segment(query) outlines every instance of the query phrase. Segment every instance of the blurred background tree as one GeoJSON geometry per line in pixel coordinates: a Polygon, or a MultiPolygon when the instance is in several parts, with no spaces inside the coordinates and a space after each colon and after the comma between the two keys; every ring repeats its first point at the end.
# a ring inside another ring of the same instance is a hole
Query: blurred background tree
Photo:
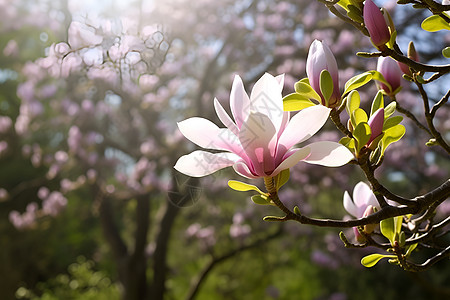
{"type": "MultiPolygon", "coordinates": [[[[304,77],[307,49],[314,38],[326,41],[336,56],[342,82],[361,71],[375,69],[376,60],[356,57],[355,52],[371,49],[370,41],[332,15],[321,3],[306,1],[208,1],[100,1],[90,5],[87,1],[1,1],[0,76],[0,211],[1,245],[0,294],[7,299],[102,299],[276,299],[360,299],[378,299],[382,289],[385,299],[420,296],[439,299],[450,294],[444,283],[449,280],[448,263],[444,262],[425,273],[411,275],[383,264],[367,271],[358,262],[367,251],[345,250],[335,231],[290,224],[281,227],[260,220],[271,208],[255,206],[248,198],[227,188],[226,181],[237,176],[226,170],[196,181],[185,177],[172,169],[177,158],[191,150],[176,128],[176,122],[192,116],[202,116],[216,121],[212,101],[215,96],[226,106],[233,75],[238,73],[249,86],[265,72],[286,74],[284,93],[291,92],[296,81],[304,77]]],[[[449,162],[445,152],[423,145],[430,138],[406,122],[407,136],[392,147],[381,170],[383,183],[404,196],[412,196],[429,190],[448,177],[449,162]]],[[[301,204],[302,210],[313,216],[341,218],[346,214],[341,204],[343,193],[364,178],[362,172],[351,166],[333,169],[301,164],[291,170],[291,181],[282,191],[282,198],[289,207],[301,204]]],[[[394,18],[402,49],[413,39],[423,62],[435,63],[441,58],[440,49],[449,42],[449,34],[415,34],[426,11],[397,6],[390,0],[383,4],[394,18]]],[[[414,89],[406,83],[397,99],[405,108],[415,110],[419,102],[414,89]]],[[[440,111],[436,126],[449,137],[448,105],[440,111]]],[[[340,136],[329,123],[317,138],[338,141],[340,136]]],[[[361,91],[363,106],[367,107],[376,87],[372,85],[361,91]]],[[[448,87],[436,85],[430,88],[431,101],[437,101],[448,87]]],[[[448,200],[437,213],[446,216],[450,212],[448,200]]]]}

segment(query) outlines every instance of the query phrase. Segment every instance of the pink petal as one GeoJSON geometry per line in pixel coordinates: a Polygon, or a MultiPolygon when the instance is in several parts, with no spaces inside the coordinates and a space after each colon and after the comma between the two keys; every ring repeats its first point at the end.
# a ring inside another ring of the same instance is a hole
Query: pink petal
{"type": "Polygon", "coordinates": [[[358,217],[358,212],[357,208],[351,198],[348,192],[346,191],[345,191],[343,199],[343,205],[347,212],[353,216],[356,217],[358,217]]]}
{"type": "Polygon", "coordinates": [[[284,159],[270,175],[270,176],[274,176],[278,174],[282,171],[290,168],[297,164],[299,161],[303,160],[309,156],[310,154],[310,149],[306,147],[299,149],[292,149],[290,152],[288,157],[284,159]]]}
{"type": "Polygon", "coordinates": [[[384,121],[384,108],[380,108],[369,118],[368,123],[371,129],[371,136],[367,144],[368,145],[377,137],[382,133],[384,121]]]}
{"type": "Polygon", "coordinates": [[[241,159],[240,157],[235,154],[231,153],[211,153],[203,151],[195,151],[191,153],[183,156],[179,158],[174,167],[178,171],[189,176],[196,177],[200,177],[208,175],[226,167],[231,166],[241,159]]]}
{"type": "Polygon", "coordinates": [[[279,145],[283,145],[287,150],[296,144],[302,142],[306,140],[312,136],[324,125],[327,120],[329,115],[330,109],[324,106],[319,105],[315,106],[309,107],[298,112],[290,121],[280,137],[279,141],[279,145]]]}
{"type": "Polygon", "coordinates": [[[251,179],[255,179],[261,177],[253,174],[250,169],[245,162],[241,161],[242,162],[237,162],[237,163],[233,165],[235,172],[244,177],[250,178],[251,179]]]}
{"type": "Polygon", "coordinates": [[[239,129],[238,129],[236,125],[222,106],[216,97],[214,100],[214,105],[216,113],[222,123],[229,129],[237,136],[238,136],[239,129]]]}
{"type": "Polygon", "coordinates": [[[367,184],[363,182],[359,182],[355,187],[353,193],[353,198],[355,202],[355,203],[358,207],[362,207],[361,212],[362,213],[363,213],[367,206],[370,205],[377,207],[379,207],[378,200],[377,202],[376,198],[371,189],[367,184]]]}
{"type": "Polygon", "coordinates": [[[284,114],[282,97],[280,85],[277,79],[271,75],[266,72],[255,84],[252,90],[250,97],[250,110],[256,112],[266,115],[271,121],[275,127],[278,133],[281,126],[284,114]]]}
{"type": "Polygon", "coordinates": [[[251,161],[254,168],[255,173],[261,176],[273,171],[275,167],[275,160],[274,156],[277,142],[276,130],[271,120],[268,116],[258,112],[259,113],[250,113],[247,121],[243,124],[239,134],[239,139],[243,148],[251,161]]]}
{"type": "Polygon", "coordinates": [[[347,163],[354,158],[352,153],[344,146],[338,143],[329,141],[322,141],[310,144],[307,147],[311,149],[311,155],[304,160],[306,162],[312,164],[316,164],[331,167],[336,167],[341,166],[347,163]]]}
{"type": "Polygon", "coordinates": [[[185,137],[202,148],[220,150],[228,150],[234,152],[235,149],[240,149],[240,145],[236,135],[235,135],[229,130],[220,128],[210,121],[203,118],[194,117],[177,123],[180,131],[185,137]]]}
{"type": "Polygon", "coordinates": [[[231,110],[238,128],[241,128],[242,124],[246,119],[249,113],[250,107],[250,101],[248,96],[244,88],[242,80],[237,74],[234,78],[230,96],[230,104],[231,110]]]}

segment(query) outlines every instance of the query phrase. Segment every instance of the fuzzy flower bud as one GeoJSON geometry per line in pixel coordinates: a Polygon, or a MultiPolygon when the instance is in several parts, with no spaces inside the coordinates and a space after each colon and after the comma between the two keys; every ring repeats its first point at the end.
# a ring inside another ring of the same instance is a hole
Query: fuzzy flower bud
{"type": "Polygon", "coordinates": [[[322,105],[326,104],[324,97],[320,89],[320,75],[323,70],[327,70],[330,74],[332,78],[333,84],[333,92],[328,102],[328,107],[332,108],[338,106],[340,102],[341,96],[339,90],[339,79],[338,68],[336,60],[333,54],[328,46],[325,42],[321,42],[317,40],[314,40],[310,47],[306,64],[306,71],[311,87],[319,94],[322,99],[322,105]]]}
{"type": "Polygon", "coordinates": [[[365,25],[369,32],[370,38],[372,42],[377,48],[387,43],[390,39],[390,33],[384,17],[377,5],[374,4],[372,0],[366,0],[364,5],[363,12],[363,16],[365,25]]]}
{"type": "MultiPolygon", "coordinates": [[[[408,46],[408,50],[407,57],[415,61],[419,61],[419,57],[417,52],[412,41],[411,41],[408,46]]],[[[405,64],[400,62],[397,62],[402,72],[407,75],[412,76],[411,70],[409,69],[408,65],[405,64]]]]}
{"type": "Polygon", "coordinates": [[[401,88],[402,72],[397,63],[392,58],[388,57],[379,57],[377,65],[377,71],[379,71],[390,85],[390,88],[381,82],[379,88],[383,90],[388,95],[391,97],[398,93],[400,86],[401,88]]]}

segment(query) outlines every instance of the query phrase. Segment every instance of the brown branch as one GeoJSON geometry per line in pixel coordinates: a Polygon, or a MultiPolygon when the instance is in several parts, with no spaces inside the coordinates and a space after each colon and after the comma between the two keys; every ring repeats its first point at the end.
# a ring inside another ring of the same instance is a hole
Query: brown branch
{"type": "Polygon", "coordinates": [[[239,254],[244,251],[249,250],[269,241],[270,240],[275,238],[279,236],[282,230],[281,226],[277,231],[267,236],[258,239],[249,244],[242,246],[218,257],[212,257],[211,261],[203,268],[199,275],[191,285],[190,289],[186,298],[186,300],[194,300],[200,288],[206,279],[208,274],[212,271],[214,267],[228,259],[233,257],[239,254]]]}
{"type": "Polygon", "coordinates": [[[426,92],[424,89],[422,84],[420,83],[415,79],[414,81],[422,97],[424,106],[424,112],[426,119],[428,127],[429,128],[432,135],[436,140],[436,141],[441,147],[447,151],[447,153],[450,153],[450,147],[445,141],[435,127],[433,123],[433,118],[431,114],[428,97],[426,92]]]}
{"type": "Polygon", "coordinates": [[[397,102],[396,103],[396,110],[401,113],[403,114],[411,120],[412,120],[417,127],[423,130],[429,134],[431,137],[432,135],[432,134],[429,129],[422,124],[415,116],[415,115],[408,110],[404,108],[397,102]]]}

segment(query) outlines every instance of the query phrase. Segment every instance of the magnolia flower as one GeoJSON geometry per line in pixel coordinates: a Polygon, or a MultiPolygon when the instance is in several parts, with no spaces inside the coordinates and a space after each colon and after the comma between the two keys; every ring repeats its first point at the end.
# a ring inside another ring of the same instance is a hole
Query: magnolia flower
{"type": "Polygon", "coordinates": [[[219,150],[225,152],[213,153],[199,150],[181,157],[175,165],[175,169],[187,175],[195,177],[205,176],[231,165],[237,173],[248,178],[272,177],[302,161],[313,164],[328,166],[342,166],[354,157],[347,148],[336,142],[322,141],[310,144],[302,148],[292,148],[295,144],[305,141],[317,132],[325,123],[331,110],[323,106],[314,106],[302,110],[291,119],[289,112],[283,112],[282,92],[284,75],[274,77],[266,72],[255,84],[249,97],[246,92],[240,77],[235,76],[230,95],[230,106],[234,120],[228,115],[217,99],[214,99],[215,110],[219,118],[227,128],[220,128],[207,119],[195,117],[178,123],[179,129],[184,136],[199,146],[208,149],[219,150]]]}
{"type": "Polygon", "coordinates": [[[389,87],[382,83],[380,83],[380,89],[383,89],[387,95],[391,97],[398,93],[400,89],[401,85],[401,81],[403,74],[398,65],[396,61],[389,57],[379,57],[377,64],[377,69],[383,76],[388,83],[389,83],[390,87],[389,87]]]}
{"type": "Polygon", "coordinates": [[[320,96],[322,100],[322,105],[325,105],[329,107],[335,107],[339,104],[341,97],[339,90],[339,79],[337,63],[335,57],[326,43],[314,40],[309,49],[306,65],[306,72],[311,86],[320,96]],[[333,84],[333,92],[330,99],[328,101],[328,106],[320,89],[320,75],[323,70],[327,70],[330,74],[332,78],[333,84]]]}
{"type": "Polygon", "coordinates": [[[369,32],[370,38],[373,44],[377,47],[379,47],[387,43],[390,39],[390,33],[387,24],[383,15],[377,5],[376,5],[370,0],[366,0],[364,6],[363,10],[363,14],[364,22],[366,27],[369,32]]]}
{"type": "MultiPolygon", "coordinates": [[[[343,199],[343,203],[344,207],[348,213],[357,218],[366,217],[374,212],[374,208],[379,209],[379,204],[375,196],[370,188],[367,184],[363,182],[359,182],[354,188],[353,193],[353,201],[352,199],[347,191],[345,191],[343,199]]],[[[360,242],[364,242],[364,239],[359,232],[356,227],[353,228],[355,235],[356,239],[360,242]]],[[[369,224],[364,227],[364,231],[369,234],[374,231],[375,224],[369,224]]]]}

